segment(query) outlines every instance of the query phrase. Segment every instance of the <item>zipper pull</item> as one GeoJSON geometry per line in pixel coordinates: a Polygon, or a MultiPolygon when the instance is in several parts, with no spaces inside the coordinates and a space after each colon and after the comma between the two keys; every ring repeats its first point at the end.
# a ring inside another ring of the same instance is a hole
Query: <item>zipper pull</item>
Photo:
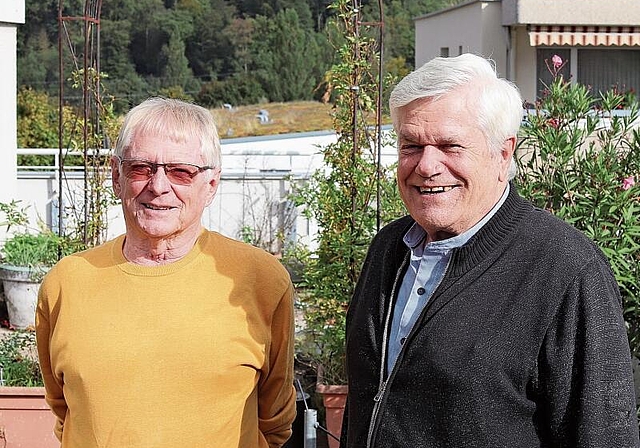
{"type": "Polygon", "coordinates": [[[374,398],[374,402],[379,402],[381,398],[385,391],[387,382],[385,381],[384,380],[381,384],[378,392],[374,398]]]}

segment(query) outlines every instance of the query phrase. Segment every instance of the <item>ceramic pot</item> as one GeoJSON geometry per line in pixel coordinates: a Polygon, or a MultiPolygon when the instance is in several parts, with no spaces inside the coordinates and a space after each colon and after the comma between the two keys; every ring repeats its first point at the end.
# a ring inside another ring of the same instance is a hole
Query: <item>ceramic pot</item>
{"type": "MultiPolygon", "coordinates": [[[[317,384],[316,391],[322,395],[326,414],[326,420],[327,430],[338,439],[340,438],[344,411],[347,395],[348,387],[345,385],[331,385],[317,384]]],[[[339,441],[330,436],[328,438],[329,448],[339,448],[339,441]]]]}
{"type": "Polygon", "coordinates": [[[27,267],[8,265],[0,265],[0,278],[3,284],[5,301],[6,301],[8,315],[10,323],[15,329],[23,329],[35,326],[35,313],[40,282],[33,280],[34,271],[27,267]]]}

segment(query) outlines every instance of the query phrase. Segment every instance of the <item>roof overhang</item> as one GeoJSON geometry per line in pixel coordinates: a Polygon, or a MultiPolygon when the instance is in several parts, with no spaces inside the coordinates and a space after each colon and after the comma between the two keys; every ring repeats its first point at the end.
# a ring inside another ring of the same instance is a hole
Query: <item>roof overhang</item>
{"type": "Polygon", "coordinates": [[[557,45],[580,46],[640,46],[640,26],[568,26],[530,25],[528,29],[530,44],[532,46],[552,46],[557,45]]]}

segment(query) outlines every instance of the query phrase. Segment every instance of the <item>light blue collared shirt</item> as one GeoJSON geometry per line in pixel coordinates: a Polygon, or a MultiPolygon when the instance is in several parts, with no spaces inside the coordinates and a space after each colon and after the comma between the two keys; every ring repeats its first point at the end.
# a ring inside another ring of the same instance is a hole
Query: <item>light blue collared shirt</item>
{"type": "Polygon", "coordinates": [[[418,318],[445,274],[451,254],[452,249],[462,246],[484,226],[505,201],[510,189],[509,184],[498,202],[486,216],[471,228],[461,234],[447,239],[424,244],[427,234],[425,230],[416,223],[409,229],[402,240],[411,249],[410,263],[401,283],[396,303],[394,309],[388,344],[387,361],[387,371],[391,372],[403,344],[418,318]]]}

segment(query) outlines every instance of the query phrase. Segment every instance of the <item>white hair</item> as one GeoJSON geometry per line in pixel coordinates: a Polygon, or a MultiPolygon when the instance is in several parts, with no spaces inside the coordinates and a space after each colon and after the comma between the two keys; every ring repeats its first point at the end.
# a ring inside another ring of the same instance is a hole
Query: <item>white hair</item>
{"type": "MultiPolygon", "coordinates": [[[[394,128],[398,131],[398,110],[415,100],[425,98],[439,98],[461,86],[478,85],[478,96],[476,106],[478,125],[484,135],[490,149],[499,152],[505,140],[512,137],[517,137],[523,114],[522,98],[518,89],[512,82],[498,77],[492,61],[473,54],[465,54],[450,58],[436,57],[402,79],[392,91],[389,102],[390,110],[394,128]]],[[[512,159],[509,174],[510,179],[516,175],[516,163],[512,159]]]]}
{"type": "Polygon", "coordinates": [[[202,154],[208,166],[220,168],[221,164],[221,145],[214,119],[210,111],[198,105],[175,99],[154,97],[146,100],[129,111],[126,115],[115,145],[114,154],[122,159],[126,150],[129,149],[134,137],[138,133],[152,133],[166,137],[174,141],[182,142],[194,137],[200,140],[202,154]]]}

